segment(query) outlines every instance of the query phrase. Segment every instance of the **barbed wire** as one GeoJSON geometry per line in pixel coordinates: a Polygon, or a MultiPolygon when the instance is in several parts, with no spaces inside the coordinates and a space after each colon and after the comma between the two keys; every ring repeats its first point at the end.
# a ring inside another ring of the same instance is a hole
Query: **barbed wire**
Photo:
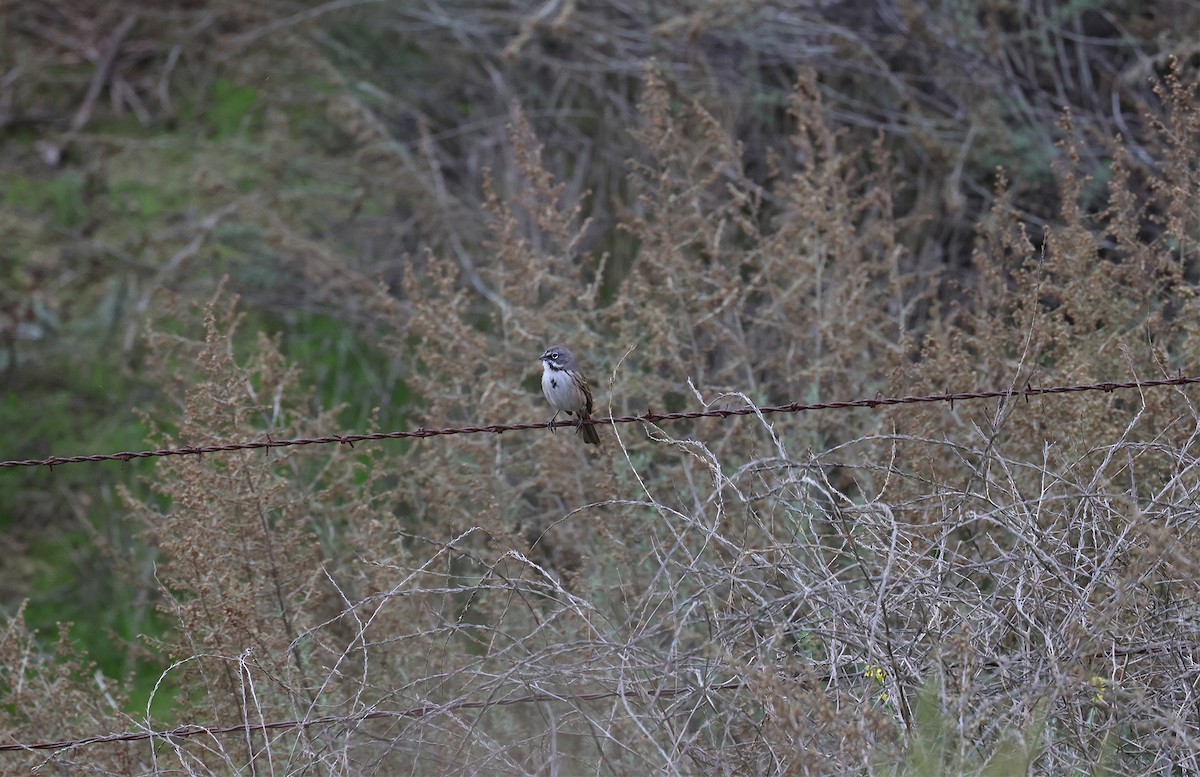
{"type": "Polygon", "coordinates": [[[186,725],[162,731],[133,731],[62,740],[26,743],[13,742],[0,744],[0,752],[52,750],[62,750],[106,743],[139,741],[157,738],[161,739],[184,738],[202,735],[240,734],[338,724],[355,724],[370,720],[386,718],[423,718],[433,714],[529,703],[554,702],[583,702],[619,698],[644,698],[659,700],[696,692],[714,692],[739,688],[745,685],[745,680],[734,680],[723,683],[703,686],[675,688],[636,688],[614,691],[601,691],[577,694],[557,694],[541,692],[520,696],[474,701],[466,700],[442,704],[424,704],[400,710],[371,710],[356,714],[323,716],[305,719],[297,719],[252,723],[248,722],[218,727],[198,725],[186,725]]]}
{"type": "MultiPolygon", "coordinates": [[[[1102,392],[1200,384],[1200,376],[1181,376],[1144,381],[1115,382],[1037,387],[1029,385],[1014,389],[866,398],[852,400],[809,403],[794,403],[773,406],[660,413],[649,410],[642,414],[605,418],[594,418],[581,423],[602,425],[634,423],[655,423],[690,419],[815,411],[945,402],[952,406],[956,402],[987,399],[1028,398],[1045,395],[1090,392],[1102,392]]],[[[52,467],[66,464],[111,461],[129,462],[136,459],[191,455],[333,443],[352,445],[357,442],[396,439],[424,438],[465,434],[495,433],[576,426],[575,421],[499,424],[431,429],[423,427],[410,431],[366,433],[277,440],[269,437],[265,440],[202,446],[191,446],[151,450],[33,459],[0,461],[0,469],[43,466],[52,467]]]]}

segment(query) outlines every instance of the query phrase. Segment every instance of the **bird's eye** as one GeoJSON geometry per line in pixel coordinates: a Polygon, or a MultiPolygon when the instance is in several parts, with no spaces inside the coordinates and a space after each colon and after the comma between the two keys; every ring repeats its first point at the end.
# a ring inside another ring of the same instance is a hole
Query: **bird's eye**
{"type": "Polygon", "coordinates": [[[548,358],[556,362],[559,358],[559,354],[556,352],[552,352],[548,354],[548,358]]]}

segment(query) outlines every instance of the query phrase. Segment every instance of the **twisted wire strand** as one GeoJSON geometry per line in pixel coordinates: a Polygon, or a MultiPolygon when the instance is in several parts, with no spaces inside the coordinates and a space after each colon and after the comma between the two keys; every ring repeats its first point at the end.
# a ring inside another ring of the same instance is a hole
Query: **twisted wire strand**
{"type": "MultiPolygon", "coordinates": [[[[590,419],[581,423],[602,425],[636,423],[657,423],[688,419],[831,410],[945,402],[950,403],[987,399],[1028,398],[1045,395],[1126,390],[1188,385],[1200,383],[1200,376],[1180,376],[1144,381],[1110,382],[1042,387],[1027,386],[1014,389],[866,398],[814,403],[794,403],[772,406],[661,413],[648,410],[642,414],[590,419]]],[[[34,459],[0,461],[0,469],[43,466],[50,467],[67,464],[112,461],[127,462],[136,459],[191,455],[333,443],[352,445],[357,442],[396,439],[417,439],[464,434],[496,433],[574,426],[574,421],[499,424],[431,429],[422,427],[409,431],[332,435],[311,438],[273,439],[202,446],[189,446],[163,449],[34,459]]]]}
{"type": "Polygon", "coordinates": [[[433,714],[529,703],[558,702],[581,702],[630,697],[657,699],[667,699],[694,692],[713,692],[738,688],[744,686],[744,681],[737,680],[713,685],[672,688],[637,688],[615,691],[602,691],[568,695],[543,692],[497,699],[459,701],[447,704],[423,704],[400,710],[372,710],[350,715],[333,715],[302,719],[280,720],[255,723],[248,722],[218,727],[191,724],[160,731],[134,731],[62,740],[25,743],[0,743],[0,752],[50,750],[61,750],[107,743],[142,741],[150,739],[177,739],[202,735],[243,734],[249,732],[292,729],[337,724],[356,724],[364,721],[385,718],[423,718],[433,714]]]}

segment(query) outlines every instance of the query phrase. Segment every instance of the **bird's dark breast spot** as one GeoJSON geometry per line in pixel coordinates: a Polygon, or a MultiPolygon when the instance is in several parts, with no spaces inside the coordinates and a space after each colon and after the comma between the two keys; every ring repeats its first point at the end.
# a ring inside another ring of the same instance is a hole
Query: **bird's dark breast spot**
{"type": "Polygon", "coordinates": [[[557,388],[558,384],[556,379],[551,379],[551,384],[552,388],[557,388]]]}

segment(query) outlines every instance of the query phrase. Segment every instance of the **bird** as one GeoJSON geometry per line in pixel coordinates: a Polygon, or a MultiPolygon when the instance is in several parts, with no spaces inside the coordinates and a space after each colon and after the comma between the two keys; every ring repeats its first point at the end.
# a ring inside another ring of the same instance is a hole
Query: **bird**
{"type": "Polygon", "coordinates": [[[596,426],[582,423],[591,419],[593,411],[593,398],[586,379],[580,370],[572,352],[564,346],[556,345],[548,348],[542,353],[540,360],[543,366],[542,389],[547,402],[555,411],[551,424],[561,411],[576,417],[577,434],[581,434],[586,444],[599,445],[600,441],[596,426]]]}

